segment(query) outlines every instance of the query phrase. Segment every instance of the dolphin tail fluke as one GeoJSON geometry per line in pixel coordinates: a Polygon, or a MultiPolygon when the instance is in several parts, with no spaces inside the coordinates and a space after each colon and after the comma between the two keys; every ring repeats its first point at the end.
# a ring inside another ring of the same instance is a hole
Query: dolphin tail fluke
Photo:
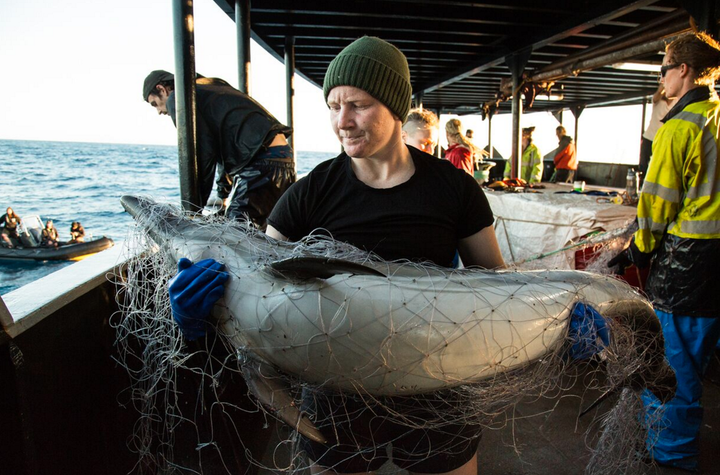
{"type": "Polygon", "coordinates": [[[282,378],[271,365],[254,360],[244,363],[242,370],[249,389],[262,404],[267,407],[281,420],[298,432],[309,439],[322,444],[327,444],[327,440],[324,436],[315,426],[299,409],[295,404],[293,399],[289,394],[285,385],[281,382],[282,378]]]}

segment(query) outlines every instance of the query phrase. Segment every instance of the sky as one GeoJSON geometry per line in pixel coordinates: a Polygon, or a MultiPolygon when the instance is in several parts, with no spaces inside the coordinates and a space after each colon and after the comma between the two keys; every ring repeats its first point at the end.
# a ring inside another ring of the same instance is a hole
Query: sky
{"type": "MultiPolygon", "coordinates": [[[[131,0],[115,1],[81,0],[0,0],[0,64],[4,73],[0,77],[0,139],[10,139],[149,144],[177,144],[176,131],[169,117],[161,116],[141,98],[142,83],[147,74],[154,69],[174,71],[173,30],[170,0],[131,0]]],[[[235,24],[212,0],[194,0],[196,71],[204,75],[223,78],[238,87],[235,24]]],[[[296,75],[295,126],[296,149],[310,151],[339,151],[339,145],[330,127],[327,109],[320,89],[296,75]]],[[[253,42],[251,53],[252,63],[252,95],[282,122],[286,122],[285,83],[285,66],[253,42]]]]}
{"type": "MultiPolygon", "coordinates": [[[[0,0],[0,64],[4,73],[0,77],[0,139],[176,145],[176,130],[169,117],[160,115],[142,99],[141,88],[145,76],[154,69],[174,70],[173,30],[170,0],[134,0],[112,1],[84,0],[0,0]]],[[[641,127],[641,105],[621,108],[588,109],[581,115],[578,154],[581,160],[624,163],[637,162],[641,127]]],[[[194,0],[196,71],[206,76],[221,77],[237,87],[235,23],[210,0],[194,0]]],[[[296,75],[295,126],[295,147],[301,151],[339,152],[339,145],[330,127],[327,108],[319,88],[296,75]]],[[[251,95],[282,122],[286,122],[284,65],[253,42],[251,95]]],[[[554,130],[558,122],[547,112],[523,115],[522,127],[536,126],[534,140],[544,155],[557,146],[554,130]]],[[[493,118],[493,145],[505,156],[509,155],[511,139],[510,114],[493,118]]],[[[478,116],[460,116],[465,128],[474,129],[476,146],[484,147],[487,143],[487,123],[478,116]]],[[[566,110],[564,123],[570,134],[575,135],[573,116],[566,110]]],[[[444,122],[455,116],[441,116],[441,144],[445,147],[444,122]]]]}

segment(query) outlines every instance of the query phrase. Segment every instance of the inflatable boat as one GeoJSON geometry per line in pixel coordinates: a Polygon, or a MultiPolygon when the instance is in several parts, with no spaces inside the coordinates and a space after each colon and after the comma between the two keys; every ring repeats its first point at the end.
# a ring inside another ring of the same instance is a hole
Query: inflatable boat
{"type": "Polygon", "coordinates": [[[78,260],[111,247],[115,244],[110,238],[104,236],[99,238],[81,242],[61,243],[57,246],[40,246],[41,238],[44,225],[40,217],[36,215],[23,216],[19,232],[19,240],[15,240],[15,247],[0,246],[0,260],[34,260],[39,261],[62,260],[78,260]]]}
{"type": "Polygon", "coordinates": [[[0,247],[0,259],[14,259],[43,261],[48,260],[78,260],[111,247],[115,244],[110,238],[104,236],[92,241],[61,245],[56,247],[16,247],[12,248],[0,247]]]}

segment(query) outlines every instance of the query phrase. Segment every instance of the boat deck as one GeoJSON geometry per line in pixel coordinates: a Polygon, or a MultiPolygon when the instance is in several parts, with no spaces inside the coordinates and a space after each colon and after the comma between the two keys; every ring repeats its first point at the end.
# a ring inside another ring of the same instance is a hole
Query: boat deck
{"type": "MultiPolygon", "coordinates": [[[[544,399],[518,405],[507,415],[508,423],[498,430],[485,430],[479,449],[479,464],[478,475],[575,475],[584,473],[591,454],[588,445],[597,432],[598,418],[591,413],[579,419],[578,415],[594,398],[578,383],[560,398],[544,399]]],[[[704,383],[705,390],[703,400],[705,408],[704,422],[701,432],[701,474],[718,473],[715,449],[720,446],[720,359],[720,351],[716,351],[704,383]]],[[[647,464],[644,473],[651,475],[678,475],[689,472],[647,464]]],[[[388,462],[378,471],[378,475],[404,475],[409,473],[388,462]]],[[[268,452],[263,462],[266,467],[273,466],[273,456],[276,462],[285,462],[274,450],[276,444],[271,441],[268,452]]],[[[611,405],[609,399],[597,408],[600,415],[610,409],[611,405]]],[[[262,468],[260,474],[281,473],[262,468]]]]}
{"type": "MultiPolygon", "coordinates": [[[[563,399],[540,400],[531,404],[522,404],[515,407],[514,424],[497,431],[485,431],[479,450],[480,468],[477,474],[488,475],[507,475],[511,474],[534,475],[546,474],[559,475],[574,475],[583,473],[590,456],[587,446],[585,433],[592,418],[590,414],[579,420],[581,388],[575,388],[563,399]]],[[[701,473],[706,474],[718,473],[716,451],[720,444],[720,360],[720,353],[716,352],[705,380],[703,401],[705,408],[704,422],[701,432],[701,473]]],[[[648,465],[646,474],[670,475],[688,473],[677,469],[648,465]]],[[[609,402],[600,407],[600,411],[609,409],[609,402]]]]}

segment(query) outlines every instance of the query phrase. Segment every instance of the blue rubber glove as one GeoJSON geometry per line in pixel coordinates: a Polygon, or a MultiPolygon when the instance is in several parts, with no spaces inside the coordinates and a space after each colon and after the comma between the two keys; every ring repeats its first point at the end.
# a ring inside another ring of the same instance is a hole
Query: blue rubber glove
{"type": "Polygon", "coordinates": [[[593,308],[582,303],[577,303],[572,312],[571,316],[569,336],[572,342],[569,354],[572,359],[587,359],[603,350],[610,343],[610,333],[605,319],[593,308]]]}
{"type": "Polygon", "coordinates": [[[228,273],[223,271],[224,265],[212,259],[205,259],[194,264],[186,258],[181,258],[178,263],[178,273],[169,283],[169,295],[173,318],[177,323],[186,339],[192,341],[204,336],[207,331],[207,319],[214,305],[224,294],[224,285],[229,277],[228,273]]]}

